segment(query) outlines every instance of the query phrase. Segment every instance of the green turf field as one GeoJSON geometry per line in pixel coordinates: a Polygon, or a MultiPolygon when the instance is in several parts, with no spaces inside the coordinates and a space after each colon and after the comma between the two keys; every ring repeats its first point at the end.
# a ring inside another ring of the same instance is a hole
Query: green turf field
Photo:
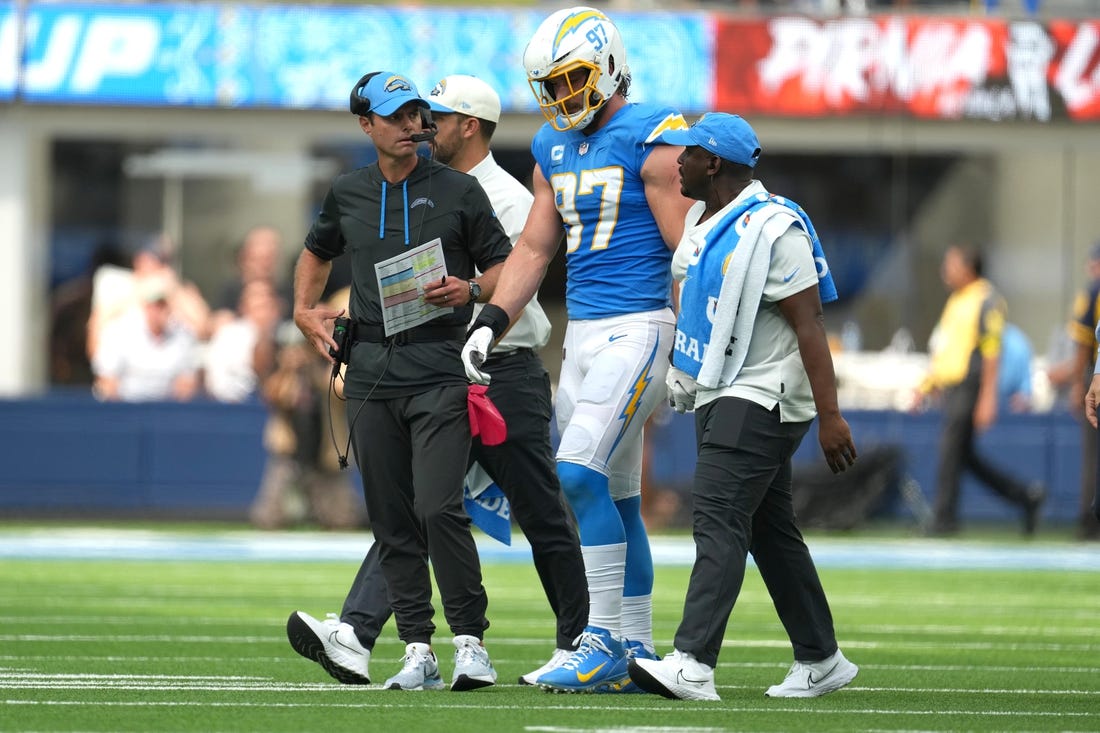
{"type": "MultiPolygon", "coordinates": [[[[485,638],[502,683],[480,691],[406,693],[340,685],[288,647],[283,629],[287,615],[297,607],[319,616],[338,609],[358,563],[351,559],[243,560],[230,553],[194,559],[133,560],[116,557],[3,557],[0,573],[0,731],[354,731],[480,733],[499,731],[1098,731],[1100,721],[1100,570],[938,567],[934,560],[946,551],[967,553],[966,543],[930,542],[912,545],[909,567],[821,563],[843,650],[862,670],[850,688],[822,698],[802,701],[766,699],[762,690],[783,678],[792,654],[754,567],[729,627],[716,681],[722,702],[689,704],[647,695],[558,696],[514,684],[517,676],[544,661],[552,647],[551,619],[535,574],[526,562],[487,560],[484,569],[492,626],[485,638]]],[[[668,652],[678,618],[689,568],[678,564],[658,566],[654,604],[658,651],[668,652]]],[[[403,649],[390,624],[375,650],[370,670],[377,683],[398,669],[403,649]]],[[[449,632],[435,640],[445,680],[451,673],[449,632]]],[[[998,546],[985,543],[973,549],[986,553],[998,546]]]]}

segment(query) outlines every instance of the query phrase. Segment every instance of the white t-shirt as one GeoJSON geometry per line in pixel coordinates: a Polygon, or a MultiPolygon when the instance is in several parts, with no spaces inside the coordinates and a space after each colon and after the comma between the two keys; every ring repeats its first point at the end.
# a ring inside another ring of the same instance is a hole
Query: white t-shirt
{"type": "Polygon", "coordinates": [[[252,396],[257,390],[258,380],[254,367],[254,351],[260,335],[254,323],[243,318],[238,318],[219,327],[208,342],[204,352],[204,381],[207,392],[215,399],[225,402],[241,402],[252,396]]]}
{"type": "MultiPolygon", "coordinates": [[[[479,182],[489,199],[499,220],[514,246],[525,224],[534,197],[527,188],[501,167],[490,154],[469,171],[479,182]]],[[[504,353],[519,348],[541,349],[549,340],[551,325],[535,294],[527,304],[514,325],[493,349],[494,354],[504,353]]],[[[484,304],[476,304],[474,311],[475,320],[484,304]]]]}
{"type": "Polygon", "coordinates": [[[99,376],[117,379],[119,383],[119,397],[125,401],[173,400],[173,383],[178,377],[196,373],[198,366],[198,344],[192,333],[177,322],[170,323],[163,338],[155,339],[148,327],[142,307],[129,309],[104,327],[92,364],[94,373],[99,376]]]}
{"type": "MultiPolygon", "coordinates": [[[[754,323],[747,353],[742,367],[731,384],[711,389],[699,387],[695,403],[697,408],[723,396],[732,396],[750,400],[770,410],[779,404],[781,420],[785,422],[801,422],[813,419],[817,414],[812,392],[798,349],[797,337],[779,310],[777,302],[819,283],[810,238],[802,228],[794,225],[796,218],[793,212],[786,227],[766,227],[761,236],[775,236],[763,298],[754,323]]],[[[698,202],[690,208],[685,218],[685,229],[673,258],[672,275],[681,282],[689,265],[697,258],[710,231],[724,216],[749,196],[766,191],[760,181],[753,181],[727,206],[703,223],[697,223],[705,208],[704,202],[698,202]]]]}

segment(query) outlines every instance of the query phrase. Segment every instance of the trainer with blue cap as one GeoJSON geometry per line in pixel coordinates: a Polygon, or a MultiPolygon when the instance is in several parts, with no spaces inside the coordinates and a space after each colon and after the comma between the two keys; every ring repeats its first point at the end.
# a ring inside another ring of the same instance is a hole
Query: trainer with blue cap
{"type": "Polygon", "coordinates": [[[672,652],[660,660],[632,659],[629,665],[630,678],[642,689],[678,700],[718,700],[713,676],[727,623],[743,583],[748,553],[752,553],[792,645],[795,660],[785,679],[765,692],[768,697],[815,697],[841,688],[853,680],[859,670],[839,650],[829,606],[811,556],[797,527],[792,501],[792,457],[817,415],[819,443],[832,472],[843,471],[855,462],[856,450],[849,427],[838,407],[835,374],[824,327],[822,304],[837,296],[819,240],[806,212],[787,198],[772,195],[754,175],[762,150],[755,131],[741,116],[711,112],[687,129],[663,132],[658,143],[685,146],[678,158],[682,194],[697,201],[686,214],[684,233],[673,258],[673,276],[680,284],[680,302],[671,368],[666,379],[671,404],[678,412],[695,411],[698,456],[692,495],[696,558],[672,652]]]}
{"type": "MultiPolygon", "coordinates": [[[[463,482],[472,439],[467,410],[467,381],[460,354],[476,300],[487,300],[512,245],[477,179],[418,154],[418,144],[433,137],[429,107],[409,77],[383,70],[363,76],[352,89],[348,106],[377,149],[378,161],[335,178],[298,257],[294,283],[294,319],[305,336],[330,362],[341,349],[333,336],[334,321],[345,313],[319,304],[335,258],[347,253],[352,273],[344,391],[351,444],[362,477],[365,500],[400,638],[407,644],[403,668],[384,683],[386,688],[406,691],[444,687],[431,641],[435,630],[429,558],[455,648],[451,690],[469,690],[494,684],[497,676],[483,644],[487,604],[478,555],[463,502],[463,482]]],[[[307,640],[309,655],[325,665],[324,651],[304,616],[295,613],[288,619],[288,637],[307,640]]],[[[349,665],[328,670],[344,682],[369,683],[366,668],[349,665]]]]}

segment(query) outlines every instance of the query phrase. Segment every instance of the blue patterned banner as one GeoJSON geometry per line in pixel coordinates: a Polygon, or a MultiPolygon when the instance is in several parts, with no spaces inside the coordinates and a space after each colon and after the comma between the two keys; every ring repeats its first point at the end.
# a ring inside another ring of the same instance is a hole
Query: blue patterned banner
{"type": "MultiPolygon", "coordinates": [[[[0,3],[0,100],[16,96],[28,102],[118,105],[345,109],[350,86],[366,71],[390,69],[407,74],[426,92],[443,75],[466,72],[483,78],[500,92],[506,112],[536,112],[521,64],[524,45],[546,13],[533,11],[422,8],[148,4],[144,5],[30,4],[20,26],[12,3],[0,3]]],[[[713,83],[711,33],[706,14],[625,13],[614,17],[626,41],[633,76],[632,99],[669,103],[688,113],[709,108],[713,83]]]]}

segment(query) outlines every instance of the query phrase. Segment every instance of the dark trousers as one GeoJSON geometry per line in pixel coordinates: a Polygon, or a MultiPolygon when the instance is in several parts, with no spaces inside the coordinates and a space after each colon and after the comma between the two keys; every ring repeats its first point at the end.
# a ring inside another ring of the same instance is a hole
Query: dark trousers
{"type": "MultiPolygon", "coordinates": [[[[508,498],[512,513],[530,544],[535,568],[557,621],[556,638],[557,648],[571,648],[587,623],[589,600],[584,565],[575,525],[563,499],[550,440],[551,396],[549,376],[537,354],[527,348],[490,358],[484,366],[492,378],[488,393],[507,424],[507,441],[497,446],[484,446],[477,438],[472,442],[470,460],[479,462],[508,498]]],[[[391,612],[384,578],[379,568],[377,542],[367,554],[346,600],[340,617],[354,627],[361,642],[370,650],[391,612]]]]}
{"type": "Polygon", "coordinates": [[[1027,486],[998,468],[976,451],[973,413],[978,399],[979,387],[977,380],[969,379],[960,384],[945,390],[943,402],[944,419],[939,452],[934,519],[935,529],[952,530],[957,526],[957,507],[963,470],[968,470],[997,494],[1025,509],[1028,505],[1027,486]]]}
{"type": "Polygon", "coordinates": [[[693,530],[697,553],[689,582],[682,619],[673,641],[676,649],[693,654],[700,662],[715,667],[727,624],[743,584],[748,552],[753,556],[793,648],[795,659],[806,662],[821,661],[838,650],[831,612],[811,556],[796,523],[792,499],[792,457],[811,423],[781,423],[778,408],[769,411],[750,401],[734,398],[721,398],[696,410],[698,457],[693,487],[693,530]]]}
{"type": "Polygon", "coordinates": [[[432,562],[446,620],[454,635],[467,634],[481,638],[488,625],[486,617],[487,599],[482,583],[479,559],[462,500],[463,479],[470,446],[470,433],[467,409],[467,388],[463,385],[449,385],[409,397],[367,401],[348,399],[347,408],[357,463],[363,478],[364,496],[400,638],[407,643],[429,642],[435,631],[428,560],[432,562]]]}
{"type": "Polygon", "coordinates": [[[1078,420],[1080,424],[1082,453],[1080,492],[1078,518],[1078,533],[1081,538],[1090,539],[1100,538],[1100,512],[1096,511],[1097,492],[1098,456],[1100,452],[1100,444],[1097,431],[1083,415],[1079,413],[1078,420]]]}
{"type": "MultiPolygon", "coordinates": [[[[1100,520],[1100,465],[1098,463],[1095,475],[1094,494],[1092,508],[1095,519],[1100,520]]],[[[1094,430],[1093,435],[1090,442],[1092,442],[1095,450],[1100,454],[1100,431],[1094,430]]]]}

